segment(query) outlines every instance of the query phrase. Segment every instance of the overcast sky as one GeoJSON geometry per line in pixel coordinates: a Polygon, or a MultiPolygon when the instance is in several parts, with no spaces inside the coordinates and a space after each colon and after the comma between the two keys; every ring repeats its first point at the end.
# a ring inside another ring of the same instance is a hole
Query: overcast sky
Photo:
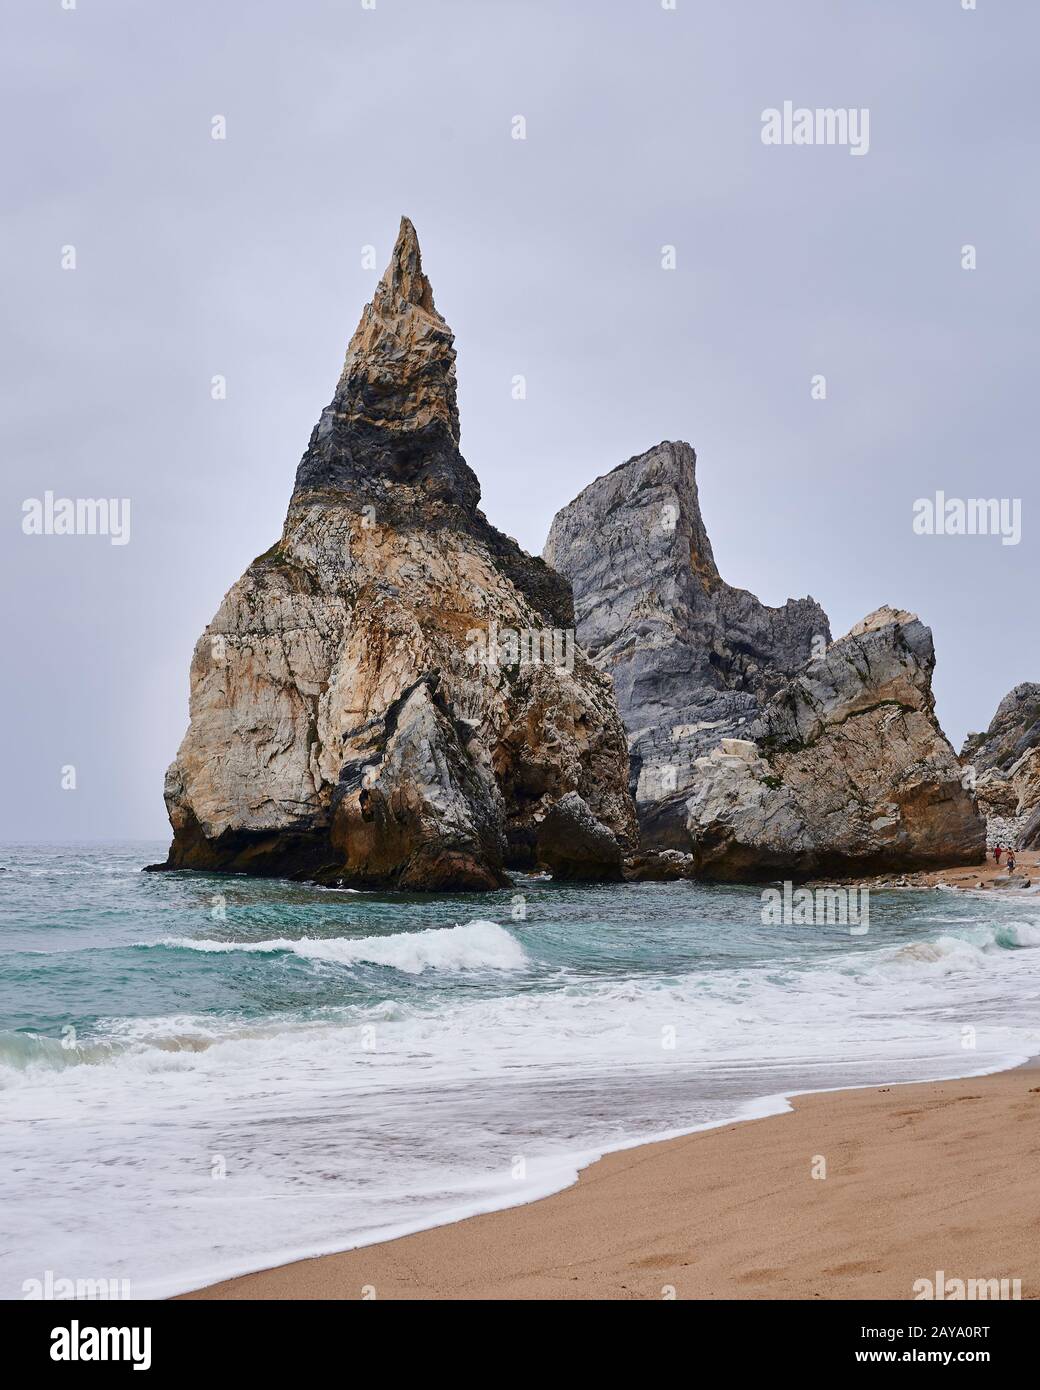
{"type": "Polygon", "coordinates": [[[338,377],[346,344],[389,254],[401,212],[415,221],[438,307],[456,332],[463,453],[480,478],[488,518],[538,552],[555,511],[598,474],[667,437],[697,448],[702,508],[723,577],[773,603],[811,593],[828,610],[836,636],[884,601],[917,611],[936,634],[938,713],[954,744],[987,721],[1010,686],[1040,676],[1037,624],[1037,77],[1040,5],[1025,0],[825,0],[573,0],[307,0],[76,0],[9,0],[0,69],[5,137],[1,595],[6,673],[0,693],[1,839],[166,838],[162,776],[186,728],[189,654],[228,587],[279,534],[297,462],[338,377]],[[935,494],[1022,499],[1022,540],[913,534],[913,501],[935,494]],[[22,534],[23,501],[55,496],[131,498],[131,541],[22,534]],[[797,106],[869,109],[869,149],[762,144],[762,111],[797,106]],[[826,375],[827,399],[811,399],[813,375],[826,375]],[[977,247],[977,269],[962,270],[963,245],[977,247]],[[76,791],[61,790],[64,765],[76,766],[76,791]],[[210,398],[216,374],[227,378],[227,400],[210,398]],[[512,399],[516,374],[527,377],[527,400],[512,399]],[[226,118],[226,140],[211,139],[213,117],[226,118]],[[663,246],[675,246],[676,269],[662,269],[663,246]]]}

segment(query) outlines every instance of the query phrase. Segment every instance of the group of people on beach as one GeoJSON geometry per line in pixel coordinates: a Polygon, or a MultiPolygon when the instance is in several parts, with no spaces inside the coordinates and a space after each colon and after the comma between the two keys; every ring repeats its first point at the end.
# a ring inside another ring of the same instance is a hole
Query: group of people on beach
{"type": "Polygon", "coordinates": [[[1014,872],[1016,865],[1015,852],[1013,848],[1009,846],[1006,849],[997,843],[993,850],[993,858],[999,868],[1002,853],[1006,853],[1006,864],[1009,875],[1014,872]]]}

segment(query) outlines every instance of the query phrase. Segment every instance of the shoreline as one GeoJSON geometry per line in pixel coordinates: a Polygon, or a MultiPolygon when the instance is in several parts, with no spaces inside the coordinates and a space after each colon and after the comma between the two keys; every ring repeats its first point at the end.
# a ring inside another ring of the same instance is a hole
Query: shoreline
{"type": "Polygon", "coordinates": [[[300,1258],[174,1295],[176,1300],[390,1299],[911,1298],[914,1281],[944,1270],[949,1278],[1021,1279],[1022,1298],[1040,1298],[1040,1176],[1031,1174],[1032,1140],[1040,1123],[1040,1061],[1031,1058],[949,1079],[860,1085],[766,1096],[744,1104],[745,1115],[672,1134],[633,1141],[585,1161],[571,1181],[547,1194],[339,1252],[300,1258]],[[838,1261],[816,1219],[821,1210],[841,1231],[845,1254],[869,1252],[889,1242],[888,1256],[838,1261]],[[960,1206],[971,1189],[984,1199],[973,1220],[936,1237],[935,1219],[960,1206]],[[984,1129],[961,1135],[955,1110],[970,1103],[973,1124],[984,1118],[984,1129]],[[850,1166],[848,1157],[872,1149],[874,1164],[850,1166]],[[921,1256],[931,1235],[935,1263],[921,1256]],[[1007,1110],[1029,1124],[1009,1127],[1007,1110]],[[766,1259],[779,1242],[785,1257],[766,1259]],[[693,1231],[685,1248],[678,1231],[693,1231]],[[897,1207],[887,1223],[878,1214],[897,1207]],[[745,1214],[762,1206],[753,1223],[745,1214]]]}
{"type": "Polygon", "coordinates": [[[1004,862],[997,866],[990,851],[982,864],[857,877],[853,878],[812,878],[800,886],[817,887],[835,884],[868,888],[872,891],[900,891],[946,889],[969,894],[985,891],[997,892],[1003,897],[1033,897],[1040,891],[1040,850],[1016,851],[1016,870],[1013,877],[1009,876],[1004,862]]]}
{"type": "MultiPolygon", "coordinates": [[[[683,1142],[718,1131],[739,1129],[797,1114],[806,1100],[917,1088],[942,1087],[1011,1074],[1025,1067],[1040,1067],[1040,1058],[1029,1060],[1021,1053],[1014,1061],[1005,1053],[1006,1060],[958,1076],[930,1080],[856,1084],[769,1094],[742,1102],[731,1118],[634,1139],[608,1150],[592,1149],[574,1154],[569,1177],[546,1182],[546,1189],[508,1205],[448,1214],[434,1225],[390,1232],[376,1240],[344,1249],[314,1253],[295,1252],[277,1256],[277,1263],[255,1271],[232,1275],[168,1296],[178,1299],[333,1297],[361,1296],[334,1292],[292,1292],[312,1288],[315,1277],[325,1289],[334,1288],[340,1275],[316,1275],[314,1267],[352,1258],[365,1263],[366,1252],[378,1252],[374,1262],[384,1269],[390,1252],[411,1241],[514,1213],[540,1208],[580,1186],[601,1165],[621,1155],[683,1142]],[[281,1292],[266,1292],[276,1286],[281,1292]]],[[[885,884],[893,891],[943,888],[975,896],[982,887],[1006,875],[1003,865],[998,869],[991,858],[983,865],[956,869],[920,871],[908,882],[885,884]]],[[[1040,852],[1020,853],[1018,875],[1031,876],[1035,885],[1040,869],[1040,852]]],[[[483,1295],[443,1293],[431,1287],[421,1292],[388,1294],[392,1297],[497,1297],[494,1292],[483,1295]]],[[[1001,897],[1031,897],[1038,891],[1002,888],[1001,897]]],[[[830,1296],[871,1297],[888,1295],[837,1295],[830,1296]]],[[[1035,1284],[1040,1290],[1040,1269],[1035,1284]]]]}

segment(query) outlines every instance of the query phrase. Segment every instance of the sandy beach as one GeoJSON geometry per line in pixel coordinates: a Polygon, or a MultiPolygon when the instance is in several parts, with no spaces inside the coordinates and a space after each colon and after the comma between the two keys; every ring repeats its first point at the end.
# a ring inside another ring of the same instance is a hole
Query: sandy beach
{"type": "Polygon", "coordinates": [[[792,1111],[615,1153],[584,1169],[577,1184],[547,1199],[373,1246],[292,1264],[215,1285],[184,1297],[215,1299],[684,1299],[913,1299],[916,1280],[1019,1279],[1022,1299],[1037,1298],[1040,1286],[1040,1069],[1032,1065],[981,1078],[818,1093],[794,1098],[792,1111]]]}
{"type": "Polygon", "coordinates": [[[1015,876],[1008,873],[1007,860],[1001,857],[1001,863],[994,862],[993,850],[986,854],[986,862],[976,865],[963,865],[946,869],[922,869],[903,874],[882,874],[875,878],[857,878],[853,880],[820,880],[820,883],[855,883],[876,892],[884,888],[956,888],[967,893],[978,888],[1003,895],[1021,894],[1040,883],[1040,849],[1019,849],[1015,856],[1015,876]]]}

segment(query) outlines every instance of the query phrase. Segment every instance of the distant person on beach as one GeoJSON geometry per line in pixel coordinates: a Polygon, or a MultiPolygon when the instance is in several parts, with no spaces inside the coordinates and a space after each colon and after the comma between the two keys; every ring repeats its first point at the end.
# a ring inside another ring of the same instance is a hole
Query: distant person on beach
{"type": "Polygon", "coordinates": [[[999,866],[1002,848],[999,844],[994,847],[993,853],[995,862],[999,866]]]}
{"type": "Polygon", "coordinates": [[[1007,854],[1007,868],[1009,875],[1014,872],[1016,865],[1015,853],[1013,849],[1009,847],[1007,854]]]}

